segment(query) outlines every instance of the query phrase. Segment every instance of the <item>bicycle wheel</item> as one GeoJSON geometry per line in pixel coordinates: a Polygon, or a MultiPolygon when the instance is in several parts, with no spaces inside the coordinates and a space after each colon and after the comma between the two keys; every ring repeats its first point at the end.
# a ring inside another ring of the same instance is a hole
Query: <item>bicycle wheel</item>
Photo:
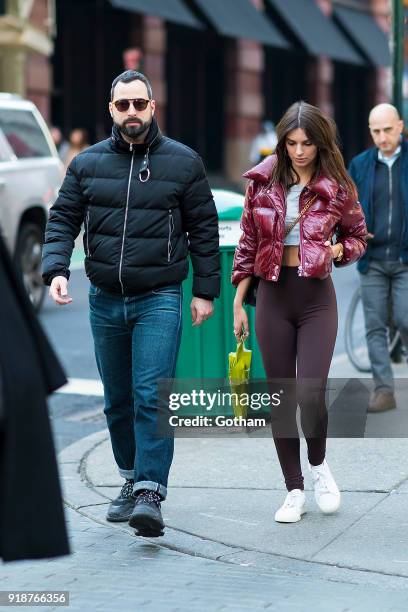
{"type": "Polygon", "coordinates": [[[359,286],[352,297],[346,318],[345,327],[345,345],[347,354],[354,367],[361,372],[371,372],[371,367],[366,340],[364,315],[359,286]]]}
{"type": "Polygon", "coordinates": [[[403,361],[405,354],[404,347],[401,339],[400,332],[394,328],[393,330],[389,330],[388,340],[389,346],[389,351],[391,359],[394,363],[399,363],[403,361]]]}

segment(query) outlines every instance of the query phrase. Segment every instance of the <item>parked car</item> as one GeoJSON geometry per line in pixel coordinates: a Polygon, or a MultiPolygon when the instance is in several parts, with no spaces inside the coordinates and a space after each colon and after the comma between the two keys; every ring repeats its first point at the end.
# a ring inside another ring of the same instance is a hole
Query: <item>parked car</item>
{"type": "Polygon", "coordinates": [[[45,293],[45,288],[41,276],[41,254],[45,227],[50,207],[55,199],[64,176],[64,170],[47,127],[41,115],[33,103],[13,94],[0,93],[0,228],[16,264],[22,275],[25,287],[36,310],[40,309],[45,293]]]}

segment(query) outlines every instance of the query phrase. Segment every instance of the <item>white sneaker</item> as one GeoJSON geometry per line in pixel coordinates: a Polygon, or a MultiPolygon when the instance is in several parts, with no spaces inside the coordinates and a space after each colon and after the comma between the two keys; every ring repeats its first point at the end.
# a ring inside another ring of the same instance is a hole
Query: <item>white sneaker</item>
{"type": "Polygon", "coordinates": [[[321,511],[325,514],[330,514],[336,512],[340,505],[341,495],[333,476],[325,459],[322,464],[317,466],[312,466],[309,462],[309,467],[312,476],[314,488],[314,493],[315,499],[321,511]]]}
{"type": "Polygon", "coordinates": [[[275,512],[275,522],[292,523],[300,521],[302,514],[306,513],[305,502],[305,494],[303,490],[297,489],[293,489],[288,493],[282,506],[275,512]]]}

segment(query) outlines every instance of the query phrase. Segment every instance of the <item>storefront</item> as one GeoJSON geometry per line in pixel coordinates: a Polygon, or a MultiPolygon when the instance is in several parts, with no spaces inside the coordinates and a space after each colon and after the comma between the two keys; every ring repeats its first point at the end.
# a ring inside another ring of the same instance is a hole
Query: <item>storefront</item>
{"type": "Polygon", "coordinates": [[[389,42],[385,34],[380,28],[371,14],[366,11],[335,4],[332,18],[344,34],[355,47],[363,59],[364,63],[346,70],[344,66],[336,64],[335,68],[334,89],[333,96],[335,107],[335,118],[338,125],[344,147],[344,153],[347,163],[354,156],[372,144],[368,129],[368,116],[371,109],[378,101],[376,97],[376,82],[377,70],[383,70],[390,66],[389,42]]]}
{"type": "Polygon", "coordinates": [[[347,159],[361,145],[357,136],[363,132],[360,121],[366,121],[365,110],[368,92],[363,85],[367,69],[367,62],[330,16],[324,14],[317,4],[306,0],[267,0],[267,14],[277,25],[291,43],[292,51],[283,54],[271,49],[265,51],[265,71],[264,76],[265,110],[267,118],[277,121],[291,104],[301,99],[316,105],[334,117],[337,123],[344,154],[347,159]],[[360,93],[356,90],[361,87],[360,93]]]}
{"type": "Polygon", "coordinates": [[[208,171],[222,183],[240,186],[242,172],[248,167],[250,146],[264,118],[277,121],[293,101],[303,99],[317,105],[336,119],[346,161],[368,143],[367,112],[378,100],[378,67],[388,63],[382,46],[388,43],[369,13],[356,12],[365,18],[364,27],[356,33],[342,12],[344,7],[334,2],[334,15],[323,13],[321,0],[195,0],[56,0],[57,33],[53,63],[52,121],[67,132],[74,127],[87,127],[92,142],[107,136],[111,129],[111,119],[107,110],[111,80],[125,68],[124,52],[128,49],[142,58],[135,66],[146,72],[152,82],[160,126],[166,134],[197,150],[203,158],[208,171]],[[373,27],[382,45],[371,42],[373,27]]]}

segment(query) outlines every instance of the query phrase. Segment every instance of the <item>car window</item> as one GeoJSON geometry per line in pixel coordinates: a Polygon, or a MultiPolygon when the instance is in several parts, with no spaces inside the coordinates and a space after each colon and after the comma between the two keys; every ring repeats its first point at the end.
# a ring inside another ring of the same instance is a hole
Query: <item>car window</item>
{"type": "Polygon", "coordinates": [[[12,109],[0,109],[0,126],[15,155],[19,158],[44,157],[48,157],[52,154],[44,135],[35,118],[32,111],[12,109]]]}
{"type": "Polygon", "coordinates": [[[9,159],[6,154],[6,153],[1,146],[1,142],[0,145],[0,162],[10,161],[9,160],[9,159]]]}

